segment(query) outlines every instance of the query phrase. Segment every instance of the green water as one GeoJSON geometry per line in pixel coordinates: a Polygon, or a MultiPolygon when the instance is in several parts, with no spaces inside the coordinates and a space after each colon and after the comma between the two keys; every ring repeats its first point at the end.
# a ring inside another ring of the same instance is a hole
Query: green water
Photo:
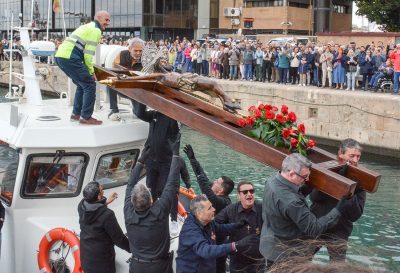
{"type": "MultiPolygon", "coordinates": [[[[352,262],[357,263],[387,272],[400,272],[400,160],[375,155],[363,154],[361,160],[361,164],[382,174],[382,178],[378,191],[373,194],[367,194],[367,200],[364,215],[355,223],[352,235],[349,241],[348,260],[352,262]]],[[[211,180],[223,175],[229,176],[236,182],[243,180],[248,180],[254,183],[256,188],[256,199],[261,200],[266,179],[275,174],[276,170],[263,165],[248,157],[236,152],[224,145],[195,131],[184,127],[182,137],[182,146],[188,143],[193,146],[196,156],[202,165],[211,180]]],[[[317,260],[323,262],[328,260],[327,251],[320,251],[317,256],[317,260]]],[[[322,147],[334,153],[336,148],[322,147]]],[[[198,192],[198,185],[193,182],[195,188],[198,192]]],[[[236,195],[232,194],[232,198],[236,201],[236,195]]],[[[196,181],[194,176],[191,181],[196,181]]]]}

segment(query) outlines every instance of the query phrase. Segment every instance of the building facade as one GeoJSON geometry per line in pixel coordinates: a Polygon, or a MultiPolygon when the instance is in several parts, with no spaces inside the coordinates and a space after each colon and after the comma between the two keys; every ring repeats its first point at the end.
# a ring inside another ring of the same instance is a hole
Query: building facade
{"type": "Polygon", "coordinates": [[[11,24],[11,14],[15,15],[12,26],[19,26],[22,21],[23,26],[28,26],[33,20],[40,37],[46,32],[48,20],[51,36],[60,35],[65,27],[68,34],[80,25],[92,20],[96,11],[107,10],[111,15],[111,23],[105,34],[119,37],[140,36],[145,39],[163,39],[177,36],[190,38],[199,37],[210,32],[210,27],[218,29],[218,0],[201,0],[201,5],[199,5],[200,0],[75,0],[61,0],[60,11],[54,14],[51,0],[0,0],[0,29],[2,37],[6,36],[11,24]]]}
{"type": "Polygon", "coordinates": [[[351,31],[352,25],[352,1],[348,0],[250,0],[220,0],[219,19],[219,33],[234,33],[241,29],[243,34],[251,35],[260,34],[272,34],[313,35],[317,32],[326,32],[351,31]]]}

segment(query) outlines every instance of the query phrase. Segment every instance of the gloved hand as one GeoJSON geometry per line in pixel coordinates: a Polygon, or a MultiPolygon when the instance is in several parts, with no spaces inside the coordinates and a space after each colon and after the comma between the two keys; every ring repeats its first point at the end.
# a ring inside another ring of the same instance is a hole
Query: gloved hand
{"type": "Polygon", "coordinates": [[[241,252],[245,251],[252,246],[259,244],[259,238],[257,235],[253,234],[252,234],[250,235],[249,235],[236,242],[235,243],[235,247],[237,251],[241,252]]]}
{"type": "Polygon", "coordinates": [[[191,182],[188,170],[187,169],[186,163],[184,161],[183,164],[184,162],[183,166],[180,170],[180,174],[181,178],[185,184],[187,189],[191,188],[191,182]]]}
{"type": "Polygon", "coordinates": [[[192,146],[189,144],[187,144],[183,149],[183,150],[186,154],[189,160],[194,160],[196,159],[195,156],[192,146]]]}
{"type": "Polygon", "coordinates": [[[336,208],[341,214],[344,214],[349,208],[353,203],[353,198],[354,200],[355,196],[354,194],[353,196],[349,198],[347,197],[342,197],[340,201],[337,203],[336,208]]]}
{"type": "Polygon", "coordinates": [[[239,222],[235,223],[235,228],[238,229],[239,229],[247,225],[251,226],[250,225],[250,223],[245,219],[240,220],[239,222]]]}
{"type": "Polygon", "coordinates": [[[168,139],[168,142],[173,155],[178,156],[179,154],[180,143],[181,135],[179,132],[176,137],[176,139],[168,139]]]}
{"type": "Polygon", "coordinates": [[[138,157],[138,162],[142,163],[143,165],[145,162],[148,158],[150,154],[150,150],[151,150],[150,146],[145,146],[139,158],[138,157]]]}

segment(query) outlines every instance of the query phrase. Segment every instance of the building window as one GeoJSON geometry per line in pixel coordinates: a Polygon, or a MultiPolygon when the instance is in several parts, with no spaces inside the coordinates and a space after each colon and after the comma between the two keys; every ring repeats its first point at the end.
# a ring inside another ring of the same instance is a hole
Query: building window
{"type": "Polygon", "coordinates": [[[343,5],[333,5],[333,11],[336,13],[347,14],[348,12],[348,7],[343,5]]]}
{"type": "Polygon", "coordinates": [[[282,6],[284,5],[284,1],[282,0],[271,0],[261,1],[249,0],[245,0],[244,3],[245,7],[249,8],[254,7],[271,7],[282,6]]]}
{"type": "Polygon", "coordinates": [[[252,28],[253,26],[253,19],[244,19],[244,27],[247,28],[252,28]]]}

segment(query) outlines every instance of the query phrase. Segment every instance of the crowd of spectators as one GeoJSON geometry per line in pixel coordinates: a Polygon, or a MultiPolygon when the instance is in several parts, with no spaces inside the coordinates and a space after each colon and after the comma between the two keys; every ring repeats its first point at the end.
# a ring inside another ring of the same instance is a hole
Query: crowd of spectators
{"type": "MultiPolygon", "coordinates": [[[[257,41],[244,39],[236,40],[230,38],[222,42],[217,40],[207,39],[201,41],[189,40],[185,37],[181,40],[178,35],[175,40],[169,39],[155,41],[151,40],[156,46],[168,48],[168,62],[173,67],[175,72],[187,72],[220,79],[249,81],[270,82],[303,86],[313,85],[322,88],[326,87],[339,89],[354,90],[358,88],[365,91],[369,89],[376,91],[379,89],[379,79],[385,77],[392,80],[396,70],[394,66],[397,47],[393,44],[385,46],[380,40],[377,44],[373,41],[367,45],[357,45],[354,41],[345,46],[332,42],[326,44],[311,42],[304,44],[286,43],[281,45],[274,43],[268,44],[257,41]]],[[[127,46],[129,38],[116,38],[105,36],[101,39],[101,44],[127,46]]],[[[3,39],[0,44],[0,61],[5,59],[4,49],[8,49],[10,41],[3,39]]],[[[61,38],[49,39],[54,42],[57,48],[62,42],[61,38]]],[[[22,60],[21,55],[17,52],[13,55],[13,60],[22,60]]],[[[18,49],[20,41],[15,38],[13,49],[18,49]]],[[[40,62],[48,62],[43,57],[40,62]]],[[[395,83],[394,93],[398,92],[395,83]]]]}

